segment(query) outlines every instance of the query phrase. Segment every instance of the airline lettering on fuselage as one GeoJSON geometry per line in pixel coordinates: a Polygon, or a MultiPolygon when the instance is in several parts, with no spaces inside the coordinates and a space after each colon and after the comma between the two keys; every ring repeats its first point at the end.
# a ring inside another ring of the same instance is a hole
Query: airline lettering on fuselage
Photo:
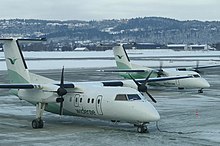
{"type": "Polygon", "coordinates": [[[79,114],[92,115],[96,115],[95,111],[93,110],[82,109],[84,108],[80,109],[76,109],[76,112],[79,114]]]}

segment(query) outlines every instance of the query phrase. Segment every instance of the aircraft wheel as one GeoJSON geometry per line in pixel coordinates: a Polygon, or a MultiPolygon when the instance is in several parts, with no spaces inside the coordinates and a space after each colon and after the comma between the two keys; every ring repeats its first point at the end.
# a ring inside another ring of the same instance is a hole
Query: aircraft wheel
{"type": "Polygon", "coordinates": [[[38,128],[43,128],[44,125],[43,120],[40,119],[38,122],[39,126],[38,124],[38,128]]]}
{"type": "Polygon", "coordinates": [[[34,119],[32,122],[32,128],[34,129],[43,128],[44,122],[43,124],[43,120],[39,119],[34,119]]]}
{"type": "Polygon", "coordinates": [[[32,128],[35,129],[39,128],[39,123],[37,119],[34,119],[32,122],[32,128]]]}
{"type": "Polygon", "coordinates": [[[148,128],[146,127],[144,127],[144,133],[149,133],[148,128]]]}
{"type": "Polygon", "coordinates": [[[144,126],[138,126],[137,128],[137,132],[140,133],[144,133],[146,129],[145,128],[144,126]]]}

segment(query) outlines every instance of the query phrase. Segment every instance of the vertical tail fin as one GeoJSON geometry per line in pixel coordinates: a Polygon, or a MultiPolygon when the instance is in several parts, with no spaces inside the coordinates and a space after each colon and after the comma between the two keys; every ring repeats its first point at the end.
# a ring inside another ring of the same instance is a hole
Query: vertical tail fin
{"type": "MultiPolygon", "coordinates": [[[[30,81],[30,75],[25,61],[21,50],[19,44],[20,41],[34,41],[30,39],[20,39],[12,38],[10,39],[0,39],[0,43],[3,43],[3,49],[4,51],[7,68],[10,81],[10,83],[29,83],[30,81]]],[[[37,40],[40,41],[38,40],[42,41],[42,39],[37,40]]]]}
{"type": "Polygon", "coordinates": [[[3,48],[5,56],[6,63],[9,77],[10,83],[26,83],[30,82],[29,72],[28,71],[27,66],[24,59],[23,55],[21,51],[18,43],[18,39],[0,39],[0,43],[1,41],[3,44],[3,48]]]}
{"type": "Polygon", "coordinates": [[[122,44],[119,45],[121,46],[117,46],[113,47],[113,50],[116,63],[118,69],[132,69],[132,66],[129,59],[127,54],[125,50],[126,49],[124,49],[122,44]]]}

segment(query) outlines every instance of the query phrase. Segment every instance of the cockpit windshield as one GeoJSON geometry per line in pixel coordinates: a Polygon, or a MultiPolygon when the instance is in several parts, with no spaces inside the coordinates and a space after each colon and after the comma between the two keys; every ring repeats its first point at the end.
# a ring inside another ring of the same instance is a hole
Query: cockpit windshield
{"type": "Polygon", "coordinates": [[[117,101],[122,101],[135,100],[141,100],[140,96],[137,94],[118,94],[115,99],[117,101]]]}
{"type": "Polygon", "coordinates": [[[199,78],[201,77],[197,74],[193,74],[192,77],[195,78],[199,78]]]}
{"type": "Polygon", "coordinates": [[[128,94],[127,96],[129,100],[141,100],[140,96],[137,94],[128,94]]]}

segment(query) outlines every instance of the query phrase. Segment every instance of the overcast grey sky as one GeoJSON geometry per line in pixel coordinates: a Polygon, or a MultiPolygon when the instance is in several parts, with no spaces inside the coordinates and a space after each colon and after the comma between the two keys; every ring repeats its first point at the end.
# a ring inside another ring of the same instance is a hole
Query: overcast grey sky
{"type": "Polygon", "coordinates": [[[155,16],[172,18],[180,20],[196,20],[209,21],[215,20],[220,21],[220,0],[0,0],[0,19],[11,19],[15,18],[34,19],[66,20],[92,20],[115,19],[127,18],[144,17],[155,16]]]}

